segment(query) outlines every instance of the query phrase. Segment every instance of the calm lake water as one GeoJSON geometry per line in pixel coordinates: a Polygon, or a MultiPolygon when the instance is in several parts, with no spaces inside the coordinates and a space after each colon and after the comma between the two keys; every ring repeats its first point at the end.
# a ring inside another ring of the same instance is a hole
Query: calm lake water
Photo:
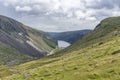
{"type": "Polygon", "coordinates": [[[58,40],[58,46],[61,47],[65,47],[63,48],[70,46],[71,44],[65,41],[58,40]]]}

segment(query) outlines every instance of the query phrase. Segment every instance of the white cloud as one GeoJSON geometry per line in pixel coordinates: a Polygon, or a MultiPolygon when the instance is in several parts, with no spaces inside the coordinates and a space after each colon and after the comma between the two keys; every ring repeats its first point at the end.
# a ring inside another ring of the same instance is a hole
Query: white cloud
{"type": "Polygon", "coordinates": [[[94,17],[87,17],[86,20],[94,21],[98,20],[94,17]]]}
{"type": "Polygon", "coordinates": [[[32,10],[31,7],[27,6],[19,7],[21,6],[16,6],[15,10],[16,8],[16,11],[21,11],[22,12],[23,11],[28,12],[32,10]]]}
{"type": "Polygon", "coordinates": [[[114,6],[116,7],[112,10],[112,16],[120,16],[120,8],[118,6],[114,6]]]}
{"type": "Polygon", "coordinates": [[[75,17],[76,15],[77,19],[84,19],[86,16],[87,15],[83,12],[79,10],[75,12],[75,17]]]}
{"type": "Polygon", "coordinates": [[[69,16],[72,16],[72,13],[75,12],[75,9],[84,9],[84,4],[80,1],[82,0],[74,0],[76,1],[72,0],[5,0],[3,1],[6,6],[9,6],[7,5],[11,6],[16,7],[16,10],[19,11],[34,11],[38,12],[38,13],[42,11],[48,13],[52,13],[52,14],[56,13],[60,13],[65,14],[69,16]],[[23,6],[27,6],[28,7],[25,7],[23,6]],[[29,7],[28,6],[31,6],[31,8],[29,7]],[[73,10],[74,8],[74,12],[73,10]],[[21,7],[22,6],[24,7],[21,7]]]}
{"type": "MultiPolygon", "coordinates": [[[[15,14],[19,15],[20,18],[22,17],[23,18],[18,20],[25,22],[29,25],[29,24],[36,27],[41,29],[58,30],[69,30],[89,28],[93,28],[95,24],[101,20],[107,17],[112,16],[120,16],[120,0],[0,0],[0,3],[3,4],[4,4],[5,8],[9,7],[9,9],[12,9],[14,13],[15,14]],[[40,26],[39,28],[40,23],[41,24],[48,27],[41,28],[43,27],[40,26]],[[35,17],[31,17],[32,14],[35,17]],[[91,23],[94,24],[94,25],[91,25],[91,23]],[[26,19],[25,17],[26,15],[27,17],[26,19]],[[31,18],[31,20],[29,19],[28,18],[31,18]],[[36,21],[35,22],[35,23],[32,22],[36,21]]],[[[12,12],[8,12],[8,14],[13,14],[12,12]]],[[[15,17],[14,15],[13,17],[15,17]]]]}
{"type": "MultiPolygon", "coordinates": [[[[3,0],[4,4],[11,5],[13,6],[17,4],[20,3],[20,0],[3,0]]],[[[22,2],[22,1],[21,1],[22,2]]]]}
{"type": "Polygon", "coordinates": [[[98,3],[102,0],[83,0],[85,1],[85,5],[88,6],[98,5],[95,3],[98,3]]]}
{"type": "Polygon", "coordinates": [[[91,20],[96,20],[96,18],[95,17],[91,17],[96,13],[95,10],[91,9],[86,10],[88,11],[80,11],[82,10],[75,11],[75,15],[77,18],[78,19],[91,20]]]}
{"type": "Polygon", "coordinates": [[[120,16],[120,11],[115,11],[111,13],[114,15],[112,16],[120,16]]]}

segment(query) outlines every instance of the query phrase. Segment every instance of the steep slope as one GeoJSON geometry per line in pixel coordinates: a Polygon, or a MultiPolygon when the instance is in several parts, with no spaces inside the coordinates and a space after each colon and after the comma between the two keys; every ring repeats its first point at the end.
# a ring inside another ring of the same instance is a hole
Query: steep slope
{"type": "Polygon", "coordinates": [[[79,40],[84,36],[88,34],[88,33],[92,31],[90,30],[75,30],[77,31],[73,31],[61,32],[48,32],[48,36],[49,35],[55,40],[60,40],[68,42],[72,44],[78,40],[79,40]]]}
{"type": "Polygon", "coordinates": [[[109,17],[111,18],[107,18],[101,21],[102,22],[98,24],[94,30],[80,40],[75,43],[71,46],[63,50],[63,52],[68,52],[74,50],[76,50],[82,47],[87,47],[85,46],[91,45],[95,43],[99,42],[100,44],[104,42],[103,41],[107,40],[113,37],[118,35],[119,33],[120,35],[120,17],[109,17]]]}
{"type": "Polygon", "coordinates": [[[26,25],[23,24],[10,18],[4,16],[0,16],[0,56],[1,58],[0,63],[1,61],[2,60],[5,65],[7,61],[8,62],[16,62],[16,61],[18,62],[22,60],[24,61],[23,56],[28,56],[26,57],[29,61],[29,57],[31,60],[31,58],[38,57],[42,57],[49,53],[54,47],[55,49],[56,44],[45,32],[39,31],[36,30],[26,26],[26,25]],[[21,56],[18,56],[19,55],[21,56]]]}
{"type": "Polygon", "coordinates": [[[77,50],[74,50],[66,54],[63,51],[64,55],[60,56],[58,54],[47,57],[37,60],[33,61],[17,66],[15,66],[10,68],[2,66],[1,65],[1,70],[0,75],[2,80],[34,80],[75,80],[73,79],[78,80],[119,80],[120,78],[120,67],[119,69],[120,63],[120,38],[119,27],[120,23],[118,23],[120,19],[118,18],[120,17],[116,17],[112,18],[109,18],[102,21],[103,22],[98,25],[103,25],[103,23],[106,23],[106,25],[102,26],[97,26],[95,30],[85,37],[80,41],[79,41],[73,45],[74,47],[67,48],[69,49],[77,48],[77,50]],[[94,36],[99,33],[99,36],[101,33],[100,32],[105,32],[104,35],[97,37],[98,36],[94,36]],[[107,22],[109,21],[113,21],[111,23],[107,22]],[[81,44],[81,46],[80,46],[76,44],[81,44]],[[82,44],[83,40],[85,40],[84,43],[83,42],[82,44]],[[98,33],[97,31],[101,30],[98,33]],[[112,25],[116,25],[116,26],[112,26],[112,25]],[[108,31],[108,32],[106,31],[107,29],[108,31]],[[108,25],[110,26],[105,26],[108,25]],[[93,33],[95,33],[96,31],[96,34],[93,33]],[[87,40],[89,39],[90,41],[87,40]],[[109,31],[108,29],[109,27],[109,31]],[[91,42],[92,40],[92,44],[91,42]]]}
{"type": "Polygon", "coordinates": [[[100,45],[94,44],[94,48],[90,46],[88,46],[82,49],[76,50],[78,51],[71,52],[68,54],[64,54],[63,56],[55,57],[51,56],[51,57],[44,58],[30,62],[17,66],[11,68],[3,67],[2,65],[2,71],[0,72],[1,74],[2,80],[23,80],[61,80],[99,80],[119,80],[120,78],[120,67],[119,69],[120,63],[120,52],[115,52],[119,50],[120,50],[120,37],[117,36],[110,40],[105,42],[103,42],[105,43],[100,45]],[[112,53],[117,53],[115,54],[112,53]],[[11,70],[12,68],[12,72],[11,70]]]}

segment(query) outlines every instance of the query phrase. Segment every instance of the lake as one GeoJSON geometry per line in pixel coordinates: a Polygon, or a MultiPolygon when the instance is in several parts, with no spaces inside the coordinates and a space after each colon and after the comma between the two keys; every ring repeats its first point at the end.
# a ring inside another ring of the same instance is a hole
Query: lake
{"type": "Polygon", "coordinates": [[[64,48],[70,46],[71,44],[65,41],[59,40],[58,41],[58,47],[60,47],[64,48]]]}

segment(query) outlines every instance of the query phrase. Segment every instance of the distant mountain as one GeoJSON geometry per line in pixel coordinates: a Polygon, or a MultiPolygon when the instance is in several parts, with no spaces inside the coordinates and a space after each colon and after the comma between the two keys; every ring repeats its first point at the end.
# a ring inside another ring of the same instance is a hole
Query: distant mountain
{"type": "Polygon", "coordinates": [[[89,33],[89,34],[85,36],[81,39],[74,43],[74,44],[63,50],[63,52],[67,51],[71,51],[72,49],[72,51],[78,49],[82,47],[86,47],[86,46],[94,44],[100,42],[98,43],[103,43],[103,41],[107,40],[114,37],[115,36],[119,35],[120,33],[120,17],[109,17],[111,18],[107,18],[101,21],[102,22],[98,24],[94,30],[89,33]]]}
{"type": "Polygon", "coordinates": [[[49,37],[50,36],[55,40],[62,40],[68,42],[72,44],[83,37],[84,36],[88,34],[88,33],[92,31],[90,30],[86,30],[88,29],[84,30],[78,30],[74,31],[60,32],[48,32],[49,37]]]}
{"type": "Polygon", "coordinates": [[[52,49],[56,47],[56,44],[45,32],[36,30],[29,27],[17,21],[10,18],[4,16],[0,16],[0,64],[9,64],[18,63],[24,61],[30,60],[36,57],[42,57],[48,54],[52,49]]]}

